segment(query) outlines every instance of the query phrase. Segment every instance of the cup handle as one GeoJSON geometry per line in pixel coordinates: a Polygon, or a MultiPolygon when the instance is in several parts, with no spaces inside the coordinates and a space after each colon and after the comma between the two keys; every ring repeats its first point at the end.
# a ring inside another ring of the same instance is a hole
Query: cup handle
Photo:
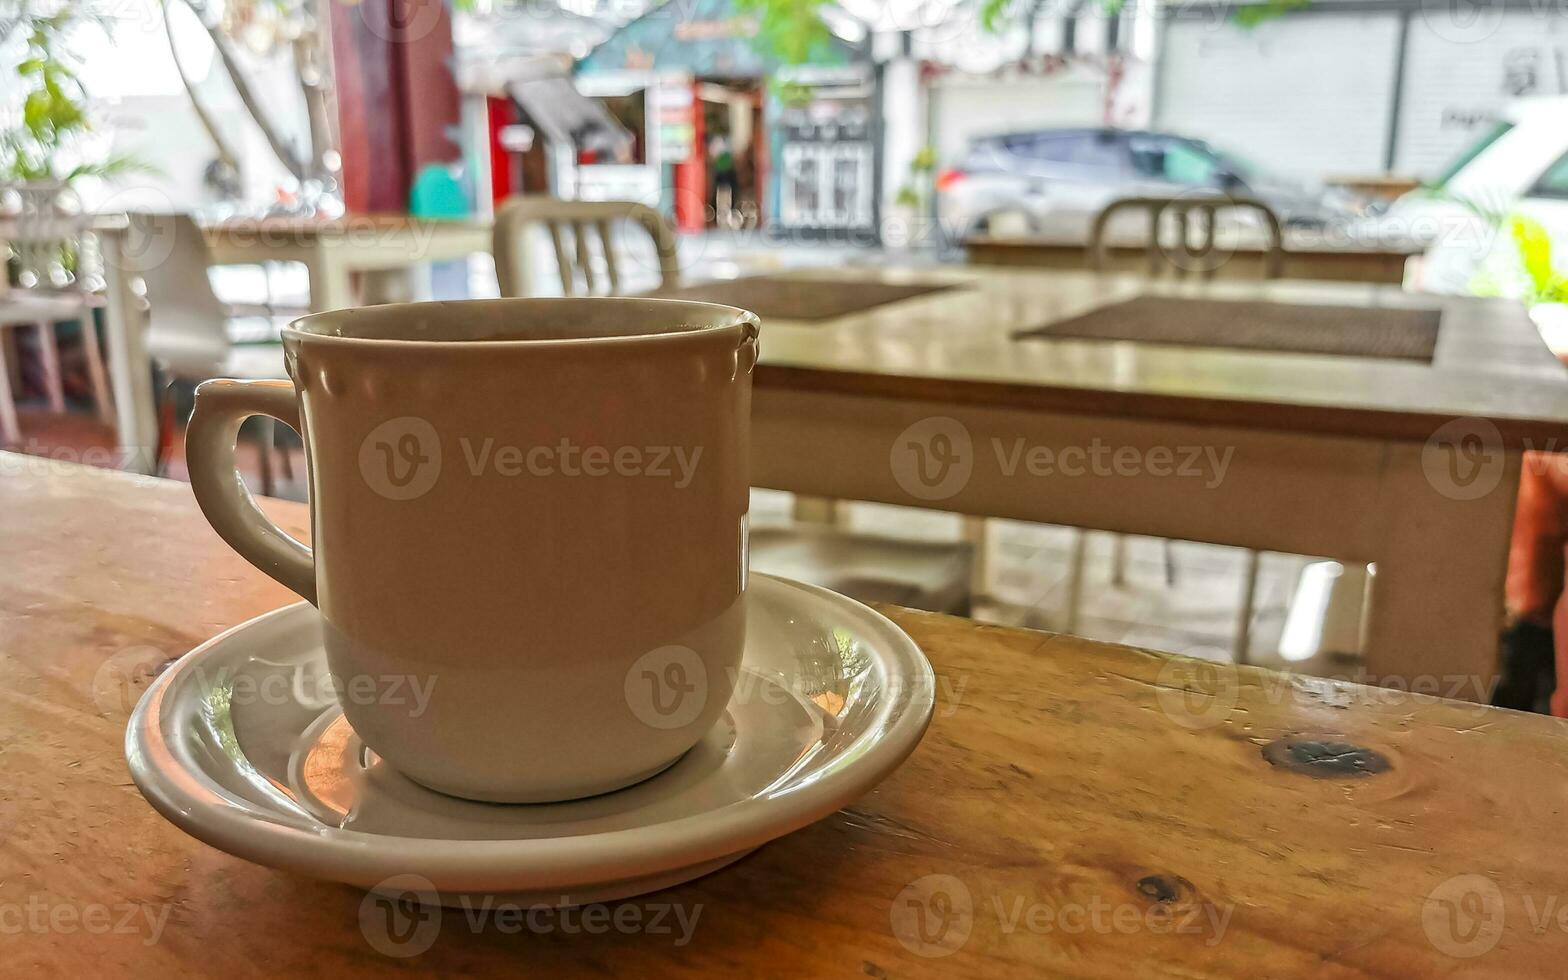
{"type": "Polygon", "coordinates": [[[235,460],[236,440],[242,423],[251,416],[265,414],[300,431],[299,409],[294,388],[289,382],[212,380],[197,386],[194,409],[187,428],[186,455],[190,478],[198,505],[213,528],[233,549],[252,564],[311,603],[318,602],[312,550],[281,529],[261,512],[237,471],[235,460]]]}

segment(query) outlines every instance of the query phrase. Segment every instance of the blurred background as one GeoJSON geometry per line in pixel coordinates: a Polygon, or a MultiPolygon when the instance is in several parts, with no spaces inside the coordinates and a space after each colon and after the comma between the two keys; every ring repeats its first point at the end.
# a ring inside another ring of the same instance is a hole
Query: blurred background
{"type": "MultiPolygon", "coordinates": [[[[64,311],[40,331],[0,330],[10,420],[4,442],[28,454],[183,476],[179,436],[193,385],[207,376],[278,376],[278,329],[296,314],[350,303],[571,292],[560,238],[532,237],[509,289],[490,245],[492,219],[513,198],[645,205],[671,231],[673,259],[687,279],[718,279],[805,266],[999,266],[1082,270],[1092,241],[1115,261],[1145,226],[1129,212],[1095,225],[1104,208],[1122,199],[1244,199],[1261,205],[1209,216],[1227,247],[1255,245],[1278,222],[1290,278],[1343,279],[1417,292],[1504,298],[1525,305],[1548,347],[1568,351],[1568,6],[1547,0],[1268,0],[1258,3],[1117,0],[13,0],[0,5],[0,214],[43,215],[76,229],[70,244],[9,252],[9,288],[72,290],[89,313],[64,311]],[[151,311],[146,343],[152,378],[116,349],[115,318],[143,304],[151,311]],[[135,215],[169,215],[184,237],[140,230],[135,215]],[[118,250],[94,269],[95,235],[118,250]]],[[[997,520],[984,595],[904,588],[870,596],[1205,655],[1299,663],[1358,652],[1368,567],[1184,541],[1180,543],[997,520]],[[1085,578],[1110,582],[1077,608],[1085,578]]],[[[835,519],[856,530],[949,545],[964,539],[958,515],[854,504],[835,519]]],[[[268,429],[241,448],[257,492],[303,499],[304,458],[297,438],[268,429]]],[[[663,242],[624,239],[630,260],[598,268],[623,293],[661,285],[663,242]]],[[[800,516],[789,495],[757,491],[754,529],[800,516]]],[[[1544,632],[1561,581],[1518,614],[1544,632]]],[[[1238,251],[1219,278],[1251,270],[1238,251]]],[[[1550,637],[1527,639],[1550,663],[1550,637]]],[[[1564,493],[1540,490],[1545,514],[1564,493]]]]}

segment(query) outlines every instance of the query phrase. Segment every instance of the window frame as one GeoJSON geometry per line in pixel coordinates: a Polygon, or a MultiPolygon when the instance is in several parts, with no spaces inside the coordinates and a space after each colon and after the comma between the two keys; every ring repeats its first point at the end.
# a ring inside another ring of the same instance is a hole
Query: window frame
{"type": "Polygon", "coordinates": [[[1171,134],[1139,133],[1129,135],[1126,141],[1128,165],[1136,179],[1156,181],[1178,187],[1216,189],[1224,186],[1218,175],[1232,170],[1230,164],[1224,157],[1202,142],[1171,134]],[[1139,169],[1134,162],[1137,156],[1132,144],[1137,140],[1144,140],[1158,147],[1162,161],[1175,149],[1200,157],[1208,161],[1211,168],[1210,180],[1206,183],[1186,183],[1172,179],[1163,165],[1158,173],[1147,173],[1139,169]]]}
{"type": "Polygon", "coordinates": [[[1568,200],[1568,150],[1565,150],[1539,174],[1524,197],[1557,200],[1568,200]],[[1562,181],[1561,186],[1547,184],[1548,176],[1554,176],[1556,171],[1561,171],[1562,181]]]}

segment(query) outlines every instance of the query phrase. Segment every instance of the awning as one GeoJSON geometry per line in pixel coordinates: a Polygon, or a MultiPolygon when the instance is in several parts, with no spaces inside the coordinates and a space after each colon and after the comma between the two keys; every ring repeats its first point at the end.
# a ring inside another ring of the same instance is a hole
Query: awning
{"type": "Polygon", "coordinates": [[[604,155],[612,155],[622,148],[630,149],[634,138],[608,111],[602,104],[579,93],[569,79],[564,77],[546,77],[513,82],[506,88],[521,107],[529,122],[550,142],[604,155]]]}

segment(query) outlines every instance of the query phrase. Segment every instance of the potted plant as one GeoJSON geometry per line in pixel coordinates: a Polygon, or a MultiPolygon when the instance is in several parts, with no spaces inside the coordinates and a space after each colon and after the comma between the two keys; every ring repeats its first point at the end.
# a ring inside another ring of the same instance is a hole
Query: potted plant
{"type": "Polygon", "coordinates": [[[1524,277],[1524,299],[1544,339],[1553,350],[1560,353],[1568,353],[1568,273],[1558,271],[1554,264],[1551,238],[1545,227],[1535,220],[1522,215],[1516,215],[1510,219],[1510,232],[1515,243],[1524,277]]]}
{"type": "Polygon", "coordinates": [[[109,177],[148,169],[129,155],[97,153],[92,145],[93,128],[86,94],[68,47],[71,34],[87,25],[102,26],[102,19],[84,3],[54,3],[43,0],[23,0],[20,12],[0,21],[0,44],[23,48],[2,88],[19,94],[5,114],[6,124],[0,128],[0,181],[19,184],[66,185],[86,177],[109,177]]]}
{"type": "Polygon", "coordinates": [[[883,236],[884,243],[888,248],[906,249],[914,245],[916,225],[919,219],[920,205],[919,195],[910,183],[904,183],[895,195],[884,221],[883,236]]]}
{"type": "Polygon", "coordinates": [[[927,146],[920,149],[912,159],[909,168],[909,176],[897,191],[883,223],[884,244],[893,248],[909,249],[930,241],[929,216],[930,189],[935,168],[935,150],[927,146]]]}
{"type": "Polygon", "coordinates": [[[1554,263],[1553,246],[1549,232],[1541,223],[1525,215],[1498,213],[1490,220],[1499,233],[1505,233],[1512,249],[1494,249],[1482,268],[1470,281],[1470,290],[1474,295],[1517,298],[1525,303],[1543,338],[1556,354],[1568,361],[1568,273],[1559,271],[1554,263]]]}

